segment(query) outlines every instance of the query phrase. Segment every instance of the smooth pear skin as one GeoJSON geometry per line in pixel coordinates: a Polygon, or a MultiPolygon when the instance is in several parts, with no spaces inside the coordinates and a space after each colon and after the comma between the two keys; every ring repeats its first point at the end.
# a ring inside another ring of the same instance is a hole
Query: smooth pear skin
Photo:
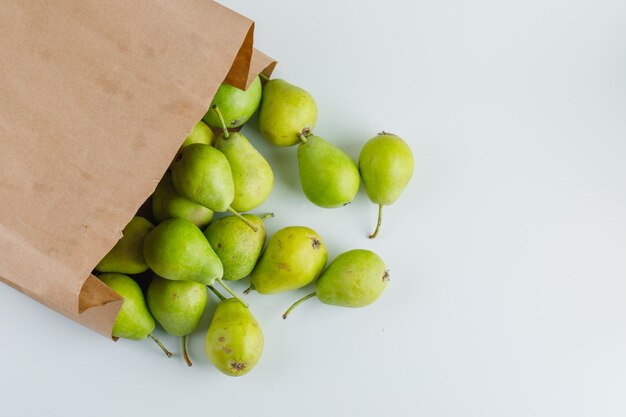
{"type": "Polygon", "coordinates": [[[239,212],[245,212],[255,208],[265,201],[272,191],[274,180],[273,172],[269,164],[265,159],[241,133],[233,132],[226,139],[222,133],[216,141],[215,147],[223,153],[230,165],[234,183],[234,198],[230,207],[239,212]]]}
{"type": "Polygon", "coordinates": [[[263,136],[272,143],[279,146],[292,146],[300,141],[299,134],[304,131],[311,132],[315,126],[318,113],[316,102],[308,92],[281,79],[274,79],[267,82],[264,87],[259,112],[259,127],[263,136]]]}
{"type": "Polygon", "coordinates": [[[337,306],[350,307],[362,307],[370,304],[377,300],[387,285],[388,275],[384,262],[378,255],[368,250],[356,249],[341,254],[329,265],[316,282],[316,296],[324,303],[337,306]]]}
{"type": "Polygon", "coordinates": [[[256,263],[261,253],[266,237],[266,232],[263,220],[256,215],[244,214],[244,217],[257,227],[257,232],[253,231],[250,227],[234,216],[227,216],[217,220],[207,227],[204,233],[215,252],[222,262],[224,270],[224,274],[223,278],[227,280],[238,280],[249,275],[256,263]]]}
{"type": "Polygon", "coordinates": [[[149,267],[158,275],[169,280],[191,280],[206,285],[212,285],[215,281],[223,276],[223,266],[200,229],[189,221],[181,219],[170,219],[163,222],[153,229],[151,233],[146,237],[144,244],[144,255],[149,267]]]}
{"type": "Polygon", "coordinates": [[[181,150],[186,147],[190,145],[195,143],[199,143],[208,145],[212,145],[215,140],[215,136],[213,132],[209,126],[205,122],[199,121],[194,127],[183,143],[180,148],[181,150]]]}
{"type": "Polygon", "coordinates": [[[414,167],[414,160],[410,149],[406,142],[396,135],[387,133],[383,133],[369,140],[362,149],[359,159],[359,171],[369,198],[374,203],[382,205],[389,205],[395,202],[407,185],[412,176],[414,167]]]}
{"type": "Polygon", "coordinates": [[[146,271],[148,267],[143,254],[143,248],[144,240],[149,233],[155,226],[144,218],[136,215],[126,226],[122,232],[122,237],[111,250],[98,264],[95,268],[98,272],[113,272],[125,274],[138,274],[146,271]]]}
{"type": "Polygon", "coordinates": [[[228,376],[240,376],[249,372],[258,362],[262,354],[264,345],[264,339],[262,331],[257,321],[249,309],[245,307],[238,301],[234,299],[226,299],[218,305],[207,333],[205,343],[205,349],[207,357],[215,366],[219,370],[228,376]]]}
{"type": "Polygon", "coordinates": [[[271,237],[264,252],[251,274],[251,283],[260,294],[270,294],[283,292],[303,287],[313,281],[323,269],[326,264],[328,256],[326,248],[319,235],[312,229],[302,226],[292,226],[281,229],[271,237]]]}
{"type": "Polygon", "coordinates": [[[143,294],[139,286],[133,279],[126,275],[120,274],[109,273],[98,276],[98,278],[124,299],[122,306],[116,318],[112,332],[112,336],[125,338],[135,340],[143,340],[154,330],[155,322],[147,307],[143,294]]]}
{"type": "Polygon", "coordinates": [[[210,223],[213,217],[213,212],[209,209],[199,204],[195,203],[179,194],[174,186],[171,173],[167,171],[164,176],[156,188],[152,196],[152,210],[154,218],[159,222],[172,218],[179,218],[188,220],[197,226],[202,227],[210,223]]]}
{"type": "Polygon", "coordinates": [[[350,203],[357,194],[360,184],[360,175],[356,164],[352,158],[343,151],[320,137],[313,135],[307,137],[307,142],[299,144],[297,153],[300,179],[303,191],[308,199],[317,206],[328,208],[342,207],[350,203]]]}
{"type": "Polygon", "coordinates": [[[216,113],[212,109],[212,105],[217,105],[224,118],[225,123],[228,128],[233,128],[241,126],[249,120],[259,106],[262,94],[262,86],[258,75],[250,85],[247,90],[241,90],[226,83],[222,83],[215,95],[213,100],[209,109],[203,118],[207,124],[216,128],[222,128],[221,123],[216,113]]]}
{"type": "Polygon", "coordinates": [[[193,144],[183,149],[172,165],[172,177],[175,188],[182,196],[215,212],[225,212],[234,199],[234,184],[231,169],[227,159],[220,151],[211,146],[203,144],[193,144]]]}
{"type": "Polygon", "coordinates": [[[147,296],[148,307],[159,324],[170,334],[176,336],[182,336],[190,334],[197,328],[205,308],[207,300],[207,290],[205,285],[192,281],[174,281],[155,276],[148,289],[147,296]]]}

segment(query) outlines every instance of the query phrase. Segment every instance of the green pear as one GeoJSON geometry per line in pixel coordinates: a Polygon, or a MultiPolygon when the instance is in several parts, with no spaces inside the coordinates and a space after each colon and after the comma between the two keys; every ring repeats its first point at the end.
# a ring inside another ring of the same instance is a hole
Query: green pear
{"type": "Polygon", "coordinates": [[[179,194],[175,189],[170,172],[166,172],[164,176],[156,188],[152,196],[152,210],[154,218],[159,222],[172,218],[179,218],[188,220],[197,226],[202,227],[210,223],[213,217],[213,212],[209,209],[199,204],[193,202],[179,194]]]}
{"type": "Polygon", "coordinates": [[[215,95],[209,109],[203,119],[208,124],[216,128],[221,128],[221,123],[218,117],[211,109],[214,105],[219,106],[226,124],[228,128],[233,128],[241,126],[252,116],[258,107],[261,100],[262,92],[262,86],[258,75],[250,85],[247,90],[241,90],[226,83],[222,83],[215,95]]]}
{"type": "Polygon", "coordinates": [[[320,137],[313,135],[306,137],[302,135],[302,142],[298,147],[297,153],[300,179],[303,191],[308,199],[317,206],[328,208],[334,208],[344,206],[350,203],[355,197],[360,185],[360,178],[358,168],[352,158],[340,149],[320,137]]]}
{"type": "Polygon", "coordinates": [[[266,237],[266,232],[264,223],[261,217],[249,214],[243,215],[252,223],[257,226],[257,231],[255,232],[245,225],[235,217],[231,216],[224,217],[214,222],[205,229],[204,234],[205,236],[220,259],[224,268],[224,274],[223,278],[226,280],[238,280],[249,275],[256,263],[261,253],[266,237]]]}
{"type": "Polygon", "coordinates": [[[175,188],[182,196],[215,212],[229,211],[253,228],[251,224],[230,206],[234,198],[234,182],[231,168],[227,159],[220,151],[211,146],[203,144],[192,144],[181,151],[172,165],[172,177],[175,188]]]}
{"type": "Polygon", "coordinates": [[[143,249],[144,239],[155,226],[144,218],[136,215],[126,226],[122,232],[122,237],[111,250],[98,264],[95,268],[98,272],[114,272],[126,274],[138,274],[144,272],[148,269],[143,253],[143,249]]]}
{"type": "Polygon", "coordinates": [[[262,331],[257,321],[250,311],[232,298],[221,301],[216,310],[206,336],[205,345],[206,355],[218,370],[229,376],[240,376],[249,372],[258,362],[263,352],[264,340],[262,331]]]}
{"type": "Polygon", "coordinates": [[[225,155],[230,165],[234,183],[234,198],[230,206],[235,210],[241,212],[248,211],[258,206],[265,201],[272,191],[274,180],[273,172],[269,164],[257,150],[250,143],[244,135],[238,132],[229,133],[221,116],[219,107],[214,106],[214,110],[222,122],[223,133],[219,136],[214,146],[225,155]]]}
{"type": "Polygon", "coordinates": [[[155,276],[150,284],[147,294],[147,302],[150,310],[157,321],[169,334],[182,337],[183,355],[188,365],[192,365],[187,353],[186,342],[186,336],[194,331],[197,327],[203,314],[207,300],[207,293],[205,285],[192,281],[174,281],[155,276]]]}
{"type": "Polygon", "coordinates": [[[389,205],[395,202],[407,185],[412,176],[414,167],[414,160],[410,149],[406,142],[396,135],[382,132],[375,137],[369,140],[362,149],[359,159],[359,169],[364,186],[371,201],[379,206],[377,226],[369,238],[375,238],[379,231],[382,218],[382,209],[384,205],[389,205]]]}
{"type": "Polygon", "coordinates": [[[144,256],[150,268],[161,277],[172,280],[190,280],[206,285],[212,285],[218,278],[222,278],[223,274],[222,264],[199,228],[187,220],[181,219],[169,219],[156,226],[146,238],[144,244],[144,256]]]}
{"type": "Polygon", "coordinates": [[[173,356],[152,333],[155,326],[155,322],[147,307],[143,294],[139,286],[133,279],[126,275],[114,273],[107,273],[97,277],[119,295],[124,298],[123,303],[116,318],[112,331],[112,336],[136,340],[143,340],[149,336],[161,347],[168,357],[173,356]]]}
{"type": "Polygon", "coordinates": [[[384,263],[381,258],[372,251],[360,249],[356,249],[341,254],[329,265],[316,282],[316,291],[302,298],[292,305],[284,314],[283,319],[300,303],[316,295],[324,303],[337,306],[348,307],[364,307],[377,300],[385,288],[389,279],[389,276],[384,263]]]}
{"type": "Polygon", "coordinates": [[[318,113],[317,106],[314,99],[308,92],[281,79],[274,79],[267,82],[264,87],[259,112],[259,127],[262,135],[272,143],[279,146],[292,146],[300,141],[299,134],[311,132],[315,125],[318,113]]]}
{"type": "Polygon", "coordinates": [[[206,285],[213,285],[216,281],[245,306],[247,306],[223,281],[222,277],[224,272],[222,264],[219,258],[216,254],[200,229],[188,220],[180,219],[169,219],[156,226],[146,238],[144,244],[144,256],[149,267],[158,275],[166,279],[180,281],[190,280],[206,285]]]}
{"type": "Polygon", "coordinates": [[[214,144],[215,137],[214,133],[208,125],[204,121],[199,121],[194,127],[183,143],[180,148],[181,150],[187,146],[196,143],[200,143],[210,145],[214,144]]]}
{"type": "Polygon", "coordinates": [[[312,282],[323,269],[327,260],[327,250],[320,236],[312,229],[302,226],[292,226],[281,229],[271,237],[264,252],[251,274],[251,289],[255,289],[262,294],[272,294],[300,288],[312,282]]]}

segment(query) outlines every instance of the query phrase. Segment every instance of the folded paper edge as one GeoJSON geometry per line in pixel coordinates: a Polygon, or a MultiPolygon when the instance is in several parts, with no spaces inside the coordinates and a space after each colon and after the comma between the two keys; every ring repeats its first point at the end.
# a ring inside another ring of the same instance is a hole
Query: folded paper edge
{"type": "Polygon", "coordinates": [[[224,81],[240,89],[245,90],[248,86],[248,81],[253,54],[254,30],[254,22],[252,22],[241,46],[224,81]]]}

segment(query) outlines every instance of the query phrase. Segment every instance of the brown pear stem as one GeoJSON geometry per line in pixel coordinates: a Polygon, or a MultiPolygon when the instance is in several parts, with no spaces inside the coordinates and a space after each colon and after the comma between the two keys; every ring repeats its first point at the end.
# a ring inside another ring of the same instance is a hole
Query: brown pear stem
{"type": "Polygon", "coordinates": [[[224,282],[221,278],[217,279],[217,280],[220,284],[230,295],[241,303],[244,307],[248,308],[248,304],[244,301],[227,285],[224,282]]]}
{"type": "Polygon", "coordinates": [[[155,342],[163,351],[167,356],[168,357],[172,357],[172,353],[161,343],[159,339],[155,337],[151,332],[149,335],[155,342]]]}
{"type": "Polygon", "coordinates": [[[207,285],[207,286],[220,300],[221,301],[225,300],[225,298],[215,287],[211,285],[207,285]]]}
{"type": "Polygon", "coordinates": [[[216,104],[212,104],[212,109],[215,111],[222,126],[224,138],[228,139],[230,134],[227,128],[222,114],[219,108],[216,104]]]}
{"type": "Polygon", "coordinates": [[[187,350],[186,343],[187,335],[183,335],[182,338],[182,346],[183,356],[185,361],[190,368],[192,365],[192,363],[188,355],[187,350]]]}
{"type": "Polygon", "coordinates": [[[378,235],[381,224],[382,218],[382,213],[383,205],[381,204],[379,204],[378,209],[378,214],[377,225],[375,230],[370,236],[369,234],[369,239],[373,239],[378,235]]]}
{"type": "Polygon", "coordinates": [[[255,290],[255,288],[253,284],[251,283],[249,287],[245,290],[243,292],[244,295],[248,295],[250,292],[255,290]]]}
{"type": "Polygon", "coordinates": [[[247,219],[231,207],[228,207],[227,210],[229,212],[241,220],[247,225],[255,232],[257,232],[258,228],[254,225],[247,219]]]}
{"type": "Polygon", "coordinates": [[[286,312],[282,315],[283,319],[286,319],[289,313],[296,307],[301,303],[315,296],[316,296],[316,292],[313,292],[303,297],[290,306],[286,312]]]}

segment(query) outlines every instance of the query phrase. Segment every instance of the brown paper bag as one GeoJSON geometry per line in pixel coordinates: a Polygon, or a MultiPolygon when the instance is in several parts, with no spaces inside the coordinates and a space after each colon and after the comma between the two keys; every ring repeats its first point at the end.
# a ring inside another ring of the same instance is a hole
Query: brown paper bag
{"type": "Polygon", "coordinates": [[[0,280],[66,316],[108,337],[121,304],[120,297],[89,273],[119,239],[123,228],[153,191],[181,143],[207,109],[220,83],[224,80],[240,88],[247,87],[258,72],[271,73],[275,64],[269,57],[253,49],[253,22],[212,1],[203,0],[97,1],[63,2],[3,0],[0,6],[0,280]]]}

